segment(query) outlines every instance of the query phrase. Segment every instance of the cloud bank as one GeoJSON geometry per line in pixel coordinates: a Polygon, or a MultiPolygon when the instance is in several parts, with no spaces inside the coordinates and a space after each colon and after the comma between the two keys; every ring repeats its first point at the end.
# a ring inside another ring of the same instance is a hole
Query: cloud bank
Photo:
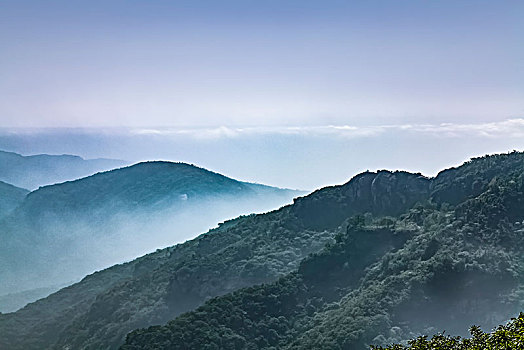
{"type": "Polygon", "coordinates": [[[236,127],[221,126],[208,128],[138,128],[128,130],[132,135],[165,136],[184,136],[204,140],[209,139],[234,138],[257,135],[282,135],[319,136],[331,136],[349,138],[374,137],[393,132],[401,132],[415,134],[422,134],[427,136],[455,138],[466,137],[487,137],[491,138],[506,137],[515,138],[524,137],[524,118],[515,118],[497,122],[473,123],[409,124],[366,126],[340,125],[307,126],[236,127]]]}

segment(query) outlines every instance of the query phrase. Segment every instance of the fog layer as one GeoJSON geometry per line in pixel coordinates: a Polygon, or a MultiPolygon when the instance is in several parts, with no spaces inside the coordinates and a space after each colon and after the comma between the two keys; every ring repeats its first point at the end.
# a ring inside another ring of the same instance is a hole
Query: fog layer
{"type": "Polygon", "coordinates": [[[9,216],[3,219],[0,234],[4,243],[0,249],[0,295],[39,288],[46,288],[81,279],[85,275],[112,265],[124,262],[155,250],[191,239],[215,226],[220,222],[244,214],[267,211],[290,202],[302,192],[286,190],[236,181],[211,172],[184,164],[164,163],[144,163],[136,166],[97,175],[77,181],[45,187],[28,195],[23,203],[9,216]]]}

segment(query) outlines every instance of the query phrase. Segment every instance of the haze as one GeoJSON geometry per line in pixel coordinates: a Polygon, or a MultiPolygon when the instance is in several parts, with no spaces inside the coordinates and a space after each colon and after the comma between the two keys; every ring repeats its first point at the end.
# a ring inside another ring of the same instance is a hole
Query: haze
{"type": "Polygon", "coordinates": [[[0,129],[0,149],[10,150],[25,154],[45,153],[58,154],[75,154],[88,158],[114,158],[133,162],[158,159],[180,161],[198,165],[236,179],[304,190],[313,190],[323,186],[344,183],[356,174],[367,170],[390,169],[402,169],[432,176],[442,169],[458,165],[470,157],[493,153],[524,149],[524,119],[518,118],[491,123],[407,124],[354,127],[347,125],[287,127],[257,127],[247,128],[227,127],[185,128],[39,129],[0,129]]]}
{"type": "Polygon", "coordinates": [[[369,344],[389,344],[442,330],[462,334],[473,322],[492,328],[523,310],[524,233],[524,151],[524,131],[524,2],[475,0],[323,0],[79,0],[0,0],[0,282],[0,348],[22,349],[211,348],[368,348],[369,344]],[[135,332],[136,328],[167,324],[135,332]]]}
{"type": "Polygon", "coordinates": [[[0,72],[0,115],[2,126],[35,127],[93,127],[108,126],[129,127],[305,125],[366,125],[385,124],[497,121],[523,116],[524,49],[521,45],[524,25],[521,20],[524,7],[520,1],[253,1],[63,1],[2,1],[0,8],[0,72]]]}
{"type": "Polygon", "coordinates": [[[92,158],[109,157],[132,161],[160,159],[192,162],[239,179],[308,190],[345,181],[360,170],[386,168],[423,171],[428,175],[475,155],[522,149],[521,132],[524,113],[524,89],[523,4],[518,1],[263,1],[82,1],[73,3],[65,1],[3,1],[0,8],[0,78],[0,148],[25,154],[50,153],[70,153],[92,158]]]}

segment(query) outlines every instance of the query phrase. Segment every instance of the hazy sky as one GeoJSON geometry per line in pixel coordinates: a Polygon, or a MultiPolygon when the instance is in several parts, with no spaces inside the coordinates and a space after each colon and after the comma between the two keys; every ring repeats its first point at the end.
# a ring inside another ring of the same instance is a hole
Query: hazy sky
{"type": "Polygon", "coordinates": [[[80,155],[87,158],[105,157],[122,159],[134,162],[145,160],[171,160],[192,163],[240,180],[265,183],[278,186],[311,190],[328,185],[344,183],[358,173],[367,170],[390,169],[402,169],[431,176],[445,168],[458,165],[473,156],[517,150],[524,150],[524,118],[494,122],[466,123],[380,125],[364,127],[341,126],[257,127],[246,128],[234,127],[176,128],[41,129],[0,129],[0,149],[15,151],[24,154],[46,153],[57,154],[67,153],[80,155]]]}
{"type": "Polygon", "coordinates": [[[2,0],[0,7],[0,126],[68,126],[72,127],[121,126],[131,127],[162,126],[251,126],[360,125],[457,122],[464,123],[499,121],[524,116],[524,1],[445,0],[389,1],[301,1],[261,0],[184,1],[132,0],[46,1],[2,0]]]}
{"type": "Polygon", "coordinates": [[[431,176],[444,167],[459,164],[471,156],[524,148],[524,1],[401,0],[323,1],[242,0],[184,1],[134,0],[44,1],[4,0],[0,4],[0,148],[28,154],[45,153],[70,153],[88,157],[113,157],[131,161],[162,159],[191,162],[242,180],[306,189],[344,182],[360,171],[386,168],[420,171],[431,176]],[[42,127],[66,127],[74,129],[33,129],[42,127]]]}

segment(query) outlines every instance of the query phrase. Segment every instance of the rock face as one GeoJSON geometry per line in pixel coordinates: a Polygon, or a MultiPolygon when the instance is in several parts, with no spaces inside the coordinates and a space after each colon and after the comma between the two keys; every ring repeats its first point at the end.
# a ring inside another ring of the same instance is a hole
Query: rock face
{"type": "Polygon", "coordinates": [[[358,175],[342,186],[329,187],[313,193],[309,196],[297,199],[293,208],[293,212],[308,225],[318,228],[332,228],[337,226],[346,218],[358,214],[368,213],[381,216],[397,216],[418,202],[426,200],[429,196],[430,180],[420,175],[403,172],[378,171],[380,172],[366,172],[358,175]]]}

